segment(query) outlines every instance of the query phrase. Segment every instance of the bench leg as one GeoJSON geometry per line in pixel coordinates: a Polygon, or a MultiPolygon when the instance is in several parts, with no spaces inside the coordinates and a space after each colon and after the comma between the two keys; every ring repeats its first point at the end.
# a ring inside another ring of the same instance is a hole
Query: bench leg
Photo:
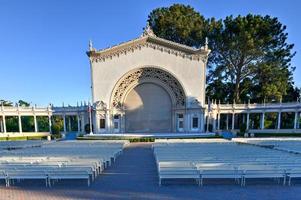
{"type": "Polygon", "coordinates": [[[242,179],[236,178],[238,186],[240,184],[241,180],[242,179]]]}
{"type": "Polygon", "coordinates": [[[241,179],[241,187],[245,186],[244,185],[245,179],[243,176],[241,179]]]}
{"type": "Polygon", "coordinates": [[[8,177],[5,179],[6,185],[6,187],[9,187],[10,185],[10,181],[8,177]]]}

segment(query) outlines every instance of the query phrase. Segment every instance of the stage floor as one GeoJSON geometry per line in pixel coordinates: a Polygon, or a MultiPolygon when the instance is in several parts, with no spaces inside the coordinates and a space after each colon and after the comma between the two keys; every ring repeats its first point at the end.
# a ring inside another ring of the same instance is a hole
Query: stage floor
{"type": "Polygon", "coordinates": [[[197,133],[113,133],[93,134],[89,135],[91,134],[84,135],[84,138],[95,139],[99,139],[111,137],[125,138],[200,138],[213,137],[217,134],[209,132],[199,132],[197,133]]]}

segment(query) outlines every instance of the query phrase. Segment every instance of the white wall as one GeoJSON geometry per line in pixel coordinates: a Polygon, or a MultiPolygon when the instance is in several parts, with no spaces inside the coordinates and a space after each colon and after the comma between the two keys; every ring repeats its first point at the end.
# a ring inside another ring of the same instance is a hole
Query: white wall
{"type": "Polygon", "coordinates": [[[111,94],[116,84],[125,74],[134,69],[149,66],[158,67],[169,72],[176,77],[182,85],[186,93],[187,99],[187,104],[188,106],[191,99],[197,99],[204,106],[205,94],[204,87],[205,89],[205,69],[203,61],[192,60],[188,58],[184,58],[170,53],[144,46],[141,49],[137,49],[132,52],[127,52],[127,54],[122,54],[118,56],[114,56],[104,61],[96,62],[92,62],[92,70],[93,72],[92,77],[93,81],[92,85],[93,97],[94,97],[93,102],[102,100],[108,105],[110,105],[111,94]]]}

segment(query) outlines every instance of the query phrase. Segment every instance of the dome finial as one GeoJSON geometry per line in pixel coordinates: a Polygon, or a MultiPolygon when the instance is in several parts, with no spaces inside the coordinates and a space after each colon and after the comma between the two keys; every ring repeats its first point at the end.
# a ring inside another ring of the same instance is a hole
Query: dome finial
{"type": "Polygon", "coordinates": [[[94,49],[93,48],[93,44],[91,38],[89,41],[89,51],[93,51],[94,49]]]}
{"type": "Polygon", "coordinates": [[[143,34],[141,35],[142,37],[149,36],[154,36],[155,37],[156,36],[153,31],[148,21],[145,28],[143,28],[143,34]]]}
{"type": "Polygon", "coordinates": [[[208,50],[208,37],[206,37],[205,40],[205,50],[208,50]]]}

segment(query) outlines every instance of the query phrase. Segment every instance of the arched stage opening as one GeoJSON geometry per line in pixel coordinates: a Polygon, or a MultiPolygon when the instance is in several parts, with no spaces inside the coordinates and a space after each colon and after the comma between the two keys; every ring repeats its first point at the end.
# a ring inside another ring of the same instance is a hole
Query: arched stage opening
{"type": "Polygon", "coordinates": [[[183,113],[186,105],[186,96],[183,88],[179,81],[170,73],[162,69],[154,67],[142,67],[131,71],[124,75],[116,84],[112,93],[110,106],[111,108],[114,121],[114,132],[139,133],[170,133],[176,131],[176,116],[178,112],[183,113]]]}
{"type": "Polygon", "coordinates": [[[142,83],[133,88],[128,94],[126,98],[124,103],[125,113],[125,131],[130,133],[133,132],[151,132],[149,133],[158,132],[172,132],[172,103],[171,98],[167,91],[159,85],[152,83],[142,83]]]}

